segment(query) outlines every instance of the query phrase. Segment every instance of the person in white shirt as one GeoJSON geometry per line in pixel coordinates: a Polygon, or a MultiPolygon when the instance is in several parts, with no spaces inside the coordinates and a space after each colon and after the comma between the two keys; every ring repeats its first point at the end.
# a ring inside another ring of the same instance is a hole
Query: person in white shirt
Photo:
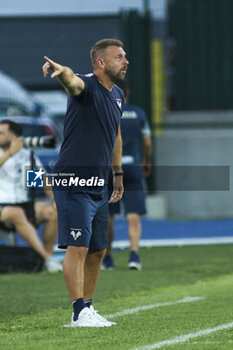
{"type": "MultiPolygon", "coordinates": [[[[51,204],[40,202],[35,202],[33,209],[29,197],[29,193],[25,188],[25,168],[30,165],[30,151],[23,147],[22,126],[10,120],[2,120],[0,123],[0,222],[7,228],[12,228],[36,251],[44,258],[46,270],[53,272],[62,270],[62,265],[52,258],[53,249],[57,236],[57,216],[55,204],[51,204]],[[44,223],[44,227],[42,236],[44,244],[40,241],[36,229],[40,224],[44,223]]],[[[46,193],[53,201],[53,196],[52,191],[46,191],[46,193]]],[[[38,167],[43,167],[38,158],[36,161],[38,167]]]]}

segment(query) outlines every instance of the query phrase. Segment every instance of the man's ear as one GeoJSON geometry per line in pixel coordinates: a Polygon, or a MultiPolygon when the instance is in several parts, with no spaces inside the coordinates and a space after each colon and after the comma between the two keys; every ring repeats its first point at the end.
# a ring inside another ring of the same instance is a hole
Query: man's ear
{"type": "Polygon", "coordinates": [[[97,66],[98,66],[103,69],[104,67],[105,69],[105,63],[103,58],[97,58],[96,62],[97,60],[97,66]]]}

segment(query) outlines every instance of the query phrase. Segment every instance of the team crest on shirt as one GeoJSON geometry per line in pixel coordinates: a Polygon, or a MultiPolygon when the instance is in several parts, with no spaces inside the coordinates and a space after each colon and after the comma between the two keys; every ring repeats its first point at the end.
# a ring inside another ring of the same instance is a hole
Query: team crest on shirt
{"type": "Polygon", "coordinates": [[[116,99],[116,101],[120,109],[122,108],[122,100],[120,99],[116,99]]]}
{"type": "Polygon", "coordinates": [[[74,240],[75,240],[82,235],[82,232],[81,231],[83,230],[79,229],[71,228],[71,230],[70,234],[73,236],[74,240]]]}

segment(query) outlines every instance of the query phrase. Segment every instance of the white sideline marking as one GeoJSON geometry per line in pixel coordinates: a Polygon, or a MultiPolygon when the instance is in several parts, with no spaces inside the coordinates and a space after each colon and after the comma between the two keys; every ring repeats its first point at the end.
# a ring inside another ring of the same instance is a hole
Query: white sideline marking
{"type": "Polygon", "coordinates": [[[177,304],[182,303],[192,302],[204,299],[204,297],[185,297],[184,299],[169,302],[165,302],[161,303],[147,305],[141,306],[134,308],[129,309],[125,309],[117,313],[104,316],[104,317],[108,318],[112,318],[116,317],[123,316],[136,313],[140,311],[151,309],[163,306],[168,306],[177,304]]]}
{"type": "MultiPolygon", "coordinates": [[[[207,237],[201,238],[203,237],[195,238],[178,238],[170,239],[172,238],[164,239],[141,239],[140,242],[140,247],[150,247],[157,246],[155,247],[177,246],[186,246],[205,245],[228,244],[232,244],[233,242],[233,237],[231,236],[217,236],[215,237],[207,237]]],[[[127,248],[131,245],[130,244],[129,240],[117,240],[112,243],[112,247],[115,249],[123,249],[127,248]]],[[[67,251],[64,249],[59,249],[57,245],[54,248],[54,253],[61,253],[67,251]]]]}
{"type": "Polygon", "coordinates": [[[233,328],[233,322],[229,323],[220,325],[213,328],[204,329],[197,332],[179,336],[171,339],[156,343],[149,345],[142,346],[131,349],[133,350],[148,350],[161,348],[166,345],[168,346],[171,345],[184,342],[190,339],[203,336],[222,330],[226,329],[233,328]]]}
{"type": "MultiPolygon", "coordinates": [[[[136,308],[126,309],[123,310],[114,314],[105,315],[104,317],[108,318],[112,318],[126,315],[131,314],[137,313],[137,312],[155,308],[165,306],[175,305],[177,304],[184,303],[193,302],[205,299],[205,297],[199,296],[195,297],[186,297],[182,299],[174,301],[147,305],[141,306],[136,308]]],[[[23,326],[21,325],[13,325],[15,326],[11,326],[11,328],[23,328],[23,326]]]]}
{"type": "MultiPolygon", "coordinates": [[[[227,244],[232,244],[233,242],[233,237],[231,236],[215,236],[217,237],[195,238],[178,238],[170,239],[172,238],[166,239],[144,239],[140,240],[140,247],[149,247],[153,246],[157,247],[178,246],[187,246],[206,245],[227,244]]],[[[113,248],[117,248],[124,249],[129,247],[130,245],[129,240],[120,240],[118,241],[114,241],[112,245],[113,248]]]]}

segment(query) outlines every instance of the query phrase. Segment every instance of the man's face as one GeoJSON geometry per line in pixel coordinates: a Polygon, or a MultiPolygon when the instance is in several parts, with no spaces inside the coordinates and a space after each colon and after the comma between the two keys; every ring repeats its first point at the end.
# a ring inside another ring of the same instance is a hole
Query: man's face
{"type": "Polygon", "coordinates": [[[115,84],[119,81],[124,79],[127,69],[129,63],[127,59],[126,58],[126,54],[123,49],[123,48],[115,46],[110,46],[106,48],[104,52],[103,61],[105,65],[104,71],[115,84]]]}
{"type": "Polygon", "coordinates": [[[9,130],[9,125],[7,124],[0,124],[0,147],[2,148],[9,147],[14,136],[9,130]]]}

